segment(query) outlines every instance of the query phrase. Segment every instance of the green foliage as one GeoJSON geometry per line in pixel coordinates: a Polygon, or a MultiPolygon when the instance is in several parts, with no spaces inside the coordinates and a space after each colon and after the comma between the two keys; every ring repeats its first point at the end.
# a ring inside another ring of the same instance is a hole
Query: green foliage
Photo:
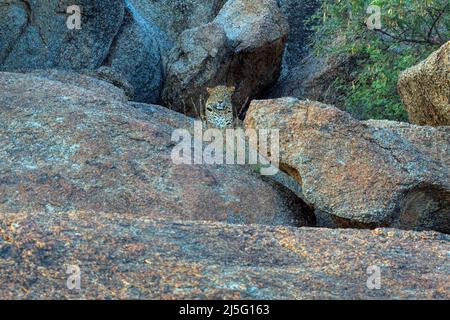
{"type": "Polygon", "coordinates": [[[324,0],[322,5],[311,21],[315,32],[314,45],[319,54],[326,54],[334,56],[342,56],[355,55],[359,58],[353,77],[354,81],[350,84],[343,79],[337,79],[332,86],[341,94],[342,104],[346,110],[359,118],[385,119],[405,121],[407,117],[397,91],[397,84],[399,73],[424,59],[443,44],[450,39],[450,0],[324,0]],[[381,28],[370,30],[366,23],[374,12],[367,12],[370,5],[379,6],[381,15],[381,28]]]}

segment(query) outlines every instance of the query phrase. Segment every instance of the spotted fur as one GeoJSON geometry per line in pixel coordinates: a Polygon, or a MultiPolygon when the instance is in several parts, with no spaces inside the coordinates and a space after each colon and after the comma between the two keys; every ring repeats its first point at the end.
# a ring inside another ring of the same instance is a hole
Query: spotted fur
{"type": "Polygon", "coordinates": [[[233,110],[232,97],[234,93],[235,89],[234,87],[220,86],[215,87],[207,89],[209,96],[205,106],[205,115],[207,126],[211,128],[223,129],[228,128],[233,128],[234,124],[234,114],[233,110]]]}

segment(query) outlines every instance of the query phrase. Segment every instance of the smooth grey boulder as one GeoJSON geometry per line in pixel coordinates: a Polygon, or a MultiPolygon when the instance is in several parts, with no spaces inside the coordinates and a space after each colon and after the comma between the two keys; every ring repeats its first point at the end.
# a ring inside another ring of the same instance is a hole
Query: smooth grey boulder
{"type": "Polygon", "coordinates": [[[52,68],[77,71],[86,70],[94,70],[102,66],[109,66],[134,87],[134,100],[141,102],[155,103],[159,101],[163,78],[163,67],[161,51],[169,47],[168,41],[160,30],[142,17],[129,0],[81,0],[77,2],[81,9],[81,30],[69,29],[66,23],[70,15],[66,11],[73,2],[52,0],[44,1],[28,1],[12,0],[0,6],[0,25],[7,27],[0,32],[0,71],[13,71],[52,68]]]}
{"type": "Polygon", "coordinates": [[[176,42],[182,32],[188,29],[194,28],[210,22],[215,18],[222,7],[227,0],[154,0],[150,1],[146,0],[129,0],[142,15],[144,17],[156,25],[167,34],[172,41],[176,42]]]}
{"type": "Polygon", "coordinates": [[[140,102],[150,102],[157,103],[160,99],[160,95],[163,85],[163,66],[162,53],[160,49],[160,42],[164,43],[164,47],[168,41],[160,30],[146,21],[136,10],[130,2],[126,0],[125,16],[121,28],[110,49],[109,55],[103,65],[109,66],[115,71],[123,75],[126,80],[134,87],[134,100],[140,102]]]}

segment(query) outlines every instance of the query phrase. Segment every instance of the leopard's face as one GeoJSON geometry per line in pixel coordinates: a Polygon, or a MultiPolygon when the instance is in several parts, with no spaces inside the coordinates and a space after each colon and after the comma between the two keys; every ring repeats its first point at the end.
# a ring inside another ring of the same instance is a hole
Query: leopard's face
{"type": "Polygon", "coordinates": [[[234,88],[232,87],[219,86],[212,89],[208,89],[209,96],[208,100],[206,104],[206,120],[208,125],[219,129],[232,127],[234,120],[233,111],[232,96],[234,92],[234,88]]]}

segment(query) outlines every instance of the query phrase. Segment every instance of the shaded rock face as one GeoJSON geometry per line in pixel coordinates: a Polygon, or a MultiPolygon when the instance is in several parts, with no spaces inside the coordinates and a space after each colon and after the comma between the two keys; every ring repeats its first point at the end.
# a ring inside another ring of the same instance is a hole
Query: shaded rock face
{"type": "Polygon", "coordinates": [[[53,214],[75,210],[91,210],[100,216],[104,212],[130,213],[137,217],[225,221],[232,223],[254,223],[297,226],[314,224],[314,217],[310,209],[291,193],[277,185],[262,181],[259,175],[241,166],[213,166],[175,165],[170,157],[175,143],[170,140],[175,129],[192,125],[192,120],[161,107],[139,104],[127,104],[124,91],[104,82],[83,76],[66,81],[71,76],[66,73],[58,75],[53,72],[50,80],[43,74],[36,76],[28,74],[0,73],[0,80],[0,164],[0,212],[37,212],[42,211],[53,214]]]}
{"type": "Polygon", "coordinates": [[[145,20],[140,15],[127,0],[125,15],[121,28],[115,38],[110,49],[109,55],[102,65],[111,66],[111,69],[123,75],[126,80],[134,87],[134,95],[133,100],[140,102],[156,103],[160,101],[160,95],[162,90],[164,77],[163,72],[163,61],[161,55],[166,53],[161,52],[160,47],[165,48],[165,46],[160,43],[168,41],[160,30],[151,25],[145,20]]]}
{"type": "Polygon", "coordinates": [[[217,15],[223,5],[228,0],[173,0],[169,1],[165,0],[154,0],[150,1],[144,0],[130,0],[140,13],[149,21],[154,23],[169,36],[172,41],[176,41],[182,32],[188,29],[194,28],[211,22],[217,15]]]}
{"type": "Polygon", "coordinates": [[[436,126],[445,125],[450,125],[450,41],[449,41],[425,60],[419,64],[405,71],[400,75],[398,85],[398,90],[409,117],[410,122],[415,124],[436,126]]]}
{"type": "Polygon", "coordinates": [[[82,23],[82,32],[77,32],[67,29],[66,22],[69,15],[65,12],[72,2],[52,0],[44,1],[31,1],[13,0],[0,7],[0,26],[10,26],[10,30],[1,33],[0,62],[3,70],[11,70],[23,68],[37,68],[56,67],[66,69],[79,69],[86,68],[93,69],[99,66],[108,54],[108,50],[121,25],[124,14],[124,1],[111,0],[101,1],[82,0],[78,2],[86,14],[82,23]]]}
{"type": "Polygon", "coordinates": [[[84,74],[90,77],[93,77],[98,79],[109,83],[123,90],[127,96],[128,100],[134,100],[134,87],[123,77],[121,73],[119,73],[110,67],[104,66],[96,69],[91,71],[91,70],[84,71],[84,74]]]}
{"type": "MultiPolygon", "coordinates": [[[[325,54],[319,56],[312,50],[311,45],[313,32],[311,30],[312,25],[308,21],[323,2],[315,0],[278,0],[280,6],[282,11],[287,18],[289,25],[289,34],[282,66],[281,75],[277,82],[262,95],[262,97],[272,99],[286,97],[294,97],[303,100],[312,100],[334,105],[342,109],[344,108],[342,99],[343,93],[333,86],[334,82],[338,77],[348,83],[354,80],[352,73],[357,69],[357,60],[361,57],[353,56],[342,56],[338,58],[332,57],[325,54]]],[[[336,46],[333,42],[330,46],[336,46]]],[[[336,38],[336,42],[341,41],[336,38]]]]}
{"type": "Polygon", "coordinates": [[[306,201],[310,202],[317,210],[331,214],[339,226],[352,227],[392,226],[402,228],[430,229],[450,233],[450,172],[449,167],[450,153],[446,152],[450,143],[450,128],[417,127],[412,125],[378,121],[360,122],[354,119],[348,114],[333,107],[314,102],[304,102],[290,97],[277,100],[253,101],[244,124],[249,128],[269,129],[275,128],[280,130],[280,168],[294,177],[301,184],[306,201]]]}
{"type": "MultiPolygon", "coordinates": [[[[113,100],[117,100],[126,103],[129,97],[128,96],[125,89],[122,89],[121,86],[111,84],[114,81],[108,82],[98,79],[99,76],[94,77],[89,74],[82,74],[71,71],[67,71],[54,69],[38,70],[33,70],[28,73],[31,79],[40,78],[43,80],[52,80],[57,82],[61,82],[67,85],[76,87],[87,90],[95,90],[99,96],[108,97],[113,100]]],[[[27,76],[24,72],[22,76],[27,76]]],[[[102,70],[105,68],[100,68],[98,70],[102,70]]]]}
{"type": "Polygon", "coordinates": [[[286,72],[268,92],[266,97],[272,99],[286,97],[294,97],[303,100],[307,100],[320,101],[324,103],[331,104],[343,109],[342,93],[332,86],[334,82],[338,77],[348,83],[354,80],[352,73],[357,67],[358,56],[350,56],[338,58],[323,56],[317,56],[313,54],[309,54],[297,64],[290,67],[286,72]]]}
{"type": "Polygon", "coordinates": [[[163,80],[163,66],[161,60],[160,48],[165,41],[162,33],[155,27],[145,21],[127,0],[107,0],[103,1],[81,0],[76,3],[82,8],[81,30],[71,30],[67,27],[66,22],[70,14],[66,13],[67,8],[74,3],[70,1],[29,1],[13,0],[0,7],[0,25],[7,26],[5,30],[0,31],[0,70],[7,71],[15,71],[25,69],[35,69],[54,68],[66,70],[94,70],[104,65],[110,66],[122,75],[134,88],[136,100],[146,102],[158,102],[163,80]]]}
{"type": "Polygon", "coordinates": [[[207,88],[222,85],[237,87],[233,99],[234,104],[238,110],[250,98],[258,94],[275,82],[279,75],[284,48],[287,37],[288,25],[275,0],[252,1],[248,0],[228,0],[215,19],[210,23],[184,32],[181,36],[178,44],[170,54],[167,70],[167,76],[163,94],[163,102],[170,108],[177,111],[195,115],[199,113],[203,102],[207,100],[207,88]]]}
{"type": "Polygon", "coordinates": [[[3,262],[0,277],[0,299],[80,299],[329,299],[449,299],[449,264],[450,236],[431,232],[408,232],[390,229],[364,230],[340,230],[230,225],[219,223],[155,220],[128,214],[105,213],[101,215],[91,212],[78,211],[56,215],[47,213],[29,214],[0,214],[0,246],[3,262]],[[67,290],[67,269],[69,265],[79,265],[81,273],[81,290],[67,290]],[[368,266],[379,266],[382,278],[380,290],[368,290],[368,266]]]}

